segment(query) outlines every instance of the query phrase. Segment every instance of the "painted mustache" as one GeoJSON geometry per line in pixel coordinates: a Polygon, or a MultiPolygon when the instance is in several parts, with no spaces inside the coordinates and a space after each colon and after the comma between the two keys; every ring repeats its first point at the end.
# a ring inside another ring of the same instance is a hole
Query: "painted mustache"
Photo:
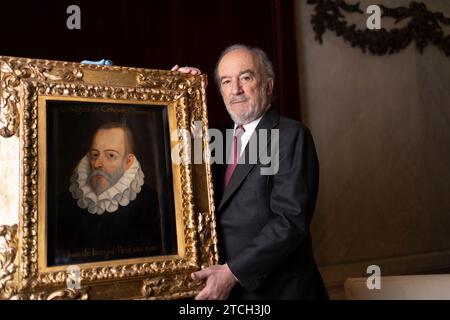
{"type": "Polygon", "coordinates": [[[115,171],[111,173],[112,174],[106,172],[101,169],[96,169],[92,171],[89,175],[88,180],[93,188],[95,193],[98,195],[109,189],[112,186],[122,177],[124,173],[124,169],[123,166],[119,166],[119,168],[115,171]],[[104,177],[107,181],[108,182],[106,185],[102,185],[99,181],[91,180],[96,176],[100,176],[104,177]]]}
{"type": "Polygon", "coordinates": [[[94,169],[90,174],[88,178],[89,182],[95,176],[99,175],[103,177],[108,180],[109,183],[111,184],[113,177],[109,174],[100,169],[94,169]]]}
{"type": "Polygon", "coordinates": [[[233,96],[230,101],[231,104],[236,103],[245,102],[247,101],[247,97],[244,95],[236,95],[238,96],[233,96]]]}

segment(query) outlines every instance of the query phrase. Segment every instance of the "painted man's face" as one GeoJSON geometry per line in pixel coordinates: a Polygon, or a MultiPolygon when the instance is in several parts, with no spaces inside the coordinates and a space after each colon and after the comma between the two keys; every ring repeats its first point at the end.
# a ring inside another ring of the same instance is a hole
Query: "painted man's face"
{"type": "Polygon", "coordinates": [[[101,129],[95,134],[89,154],[89,158],[91,170],[88,180],[95,193],[99,195],[114,185],[123,175],[127,169],[131,166],[130,155],[126,155],[126,142],[124,129],[119,128],[114,128],[110,129],[101,129]]]}

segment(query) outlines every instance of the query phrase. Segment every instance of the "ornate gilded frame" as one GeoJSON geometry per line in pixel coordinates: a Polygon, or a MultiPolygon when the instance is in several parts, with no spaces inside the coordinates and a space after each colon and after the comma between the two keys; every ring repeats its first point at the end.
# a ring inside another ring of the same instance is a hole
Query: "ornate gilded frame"
{"type": "Polygon", "coordinates": [[[207,158],[202,164],[195,164],[185,161],[179,164],[172,162],[177,228],[178,255],[110,261],[80,265],[81,289],[69,288],[66,283],[70,273],[60,268],[47,268],[42,248],[45,244],[45,228],[43,206],[43,157],[45,145],[45,114],[40,109],[40,101],[46,98],[136,103],[147,104],[162,104],[167,105],[171,130],[177,129],[176,141],[171,141],[172,146],[178,143],[181,159],[190,159],[190,148],[194,133],[200,138],[204,154],[209,154],[208,124],[205,91],[207,80],[205,75],[193,75],[167,71],[112,66],[83,65],[76,63],[8,57],[0,57],[0,149],[1,173],[5,175],[0,182],[0,298],[5,299],[173,299],[191,297],[200,291],[204,284],[190,280],[190,272],[218,263],[217,242],[211,171],[207,158]]]}

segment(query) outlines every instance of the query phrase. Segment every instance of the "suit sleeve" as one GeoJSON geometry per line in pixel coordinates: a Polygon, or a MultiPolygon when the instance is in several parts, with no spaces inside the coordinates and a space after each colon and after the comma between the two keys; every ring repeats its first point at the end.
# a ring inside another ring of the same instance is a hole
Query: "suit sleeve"
{"type": "Polygon", "coordinates": [[[243,287],[251,291],[256,289],[273,270],[299,246],[309,233],[309,228],[317,196],[318,187],[319,169],[317,157],[312,137],[308,129],[303,126],[296,132],[285,135],[284,140],[280,131],[279,156],[279,172],[272,176],[273,182],[270,197],[270,208],[273,216],[263,227],[260,232],[240,253],[227,262],[230,269],[239,281],[243,287]]]}

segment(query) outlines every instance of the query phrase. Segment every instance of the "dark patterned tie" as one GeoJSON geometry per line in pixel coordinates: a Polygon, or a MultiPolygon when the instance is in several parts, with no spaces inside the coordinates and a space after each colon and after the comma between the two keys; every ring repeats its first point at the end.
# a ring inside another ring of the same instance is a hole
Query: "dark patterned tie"
{"type": "Polygon", "coordinates": [[[235,130],[235,132],[233,138],[231,149],[231,153],[230,162],[227,166],[227,167],[224,179],[224,189],[226,188],[237,165],[238,160],[240,156],[241,150],[241,138],[245,131],[244,127],[240,124],[235,130]]]}

